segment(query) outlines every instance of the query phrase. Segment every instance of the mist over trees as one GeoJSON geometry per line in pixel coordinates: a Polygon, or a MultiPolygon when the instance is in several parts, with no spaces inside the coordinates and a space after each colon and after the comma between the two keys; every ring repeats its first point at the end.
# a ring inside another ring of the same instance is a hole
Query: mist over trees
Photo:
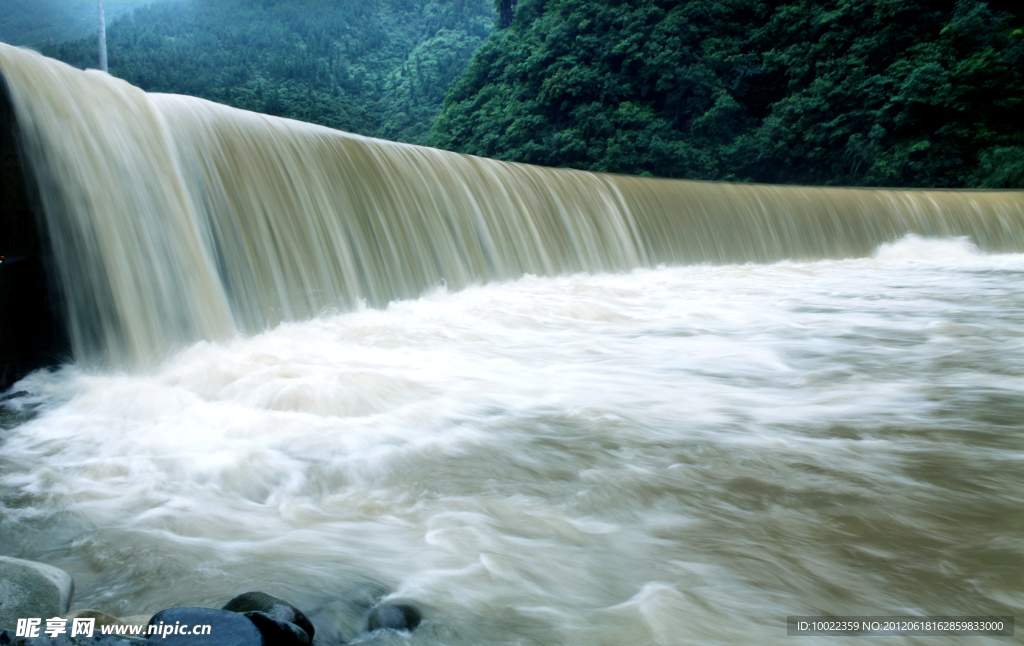
{"type": "Polygon", "coordinates": [[[590,170],[684,178],[820,184],[943,187],[1024,187],[1024,46],[1020,4],[996,5],[976,0],[766,0],[633,0],[520,0],[505,28],[492,35],[448,95],[430,145],[500,159],[590,170]]]}

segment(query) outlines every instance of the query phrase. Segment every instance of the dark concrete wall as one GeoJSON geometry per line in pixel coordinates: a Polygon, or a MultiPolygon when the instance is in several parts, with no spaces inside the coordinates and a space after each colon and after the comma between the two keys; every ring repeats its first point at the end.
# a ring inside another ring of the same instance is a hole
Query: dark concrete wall
{"type": "Polygon", "coordinates": [[[34,369],[66,360],[70,354],[66,331],[57,312],[54,284],[48,275],[48,267],[52,267],[41,217],[37,217],[39,203],[34,182],[19,148],[18,127],[6,83],[0,74],[0,256],[4,257],[0,265],[0,390],[6,390],[15,381],[34,369]]]}

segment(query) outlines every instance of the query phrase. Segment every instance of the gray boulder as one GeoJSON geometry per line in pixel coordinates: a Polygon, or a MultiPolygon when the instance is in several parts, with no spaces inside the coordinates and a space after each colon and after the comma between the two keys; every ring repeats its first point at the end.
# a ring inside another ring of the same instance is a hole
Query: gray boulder
{"type": "Polygon", "coordinates": [[[15,628],[19,618],[51,618],[68,612],[73,591],[73,580],[69,574],[55,567],[32,561],[0,556],[0,628],[15,628]]]}

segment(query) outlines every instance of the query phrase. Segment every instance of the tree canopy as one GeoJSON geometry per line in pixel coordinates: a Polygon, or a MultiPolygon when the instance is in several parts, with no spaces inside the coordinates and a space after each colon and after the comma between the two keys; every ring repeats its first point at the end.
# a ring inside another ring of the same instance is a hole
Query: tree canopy
{"type": "MultiPolygon", "coordinates": [[[[588,170],[682,178],[816,184],[939,187],[1024,187],[1024,6],[1009,0],[408,0],[163,0],[112,21],[107,32],[111,72],[147,90],[189,94],[252,110],[314,122],[348,131],[507,160],[588,170]]],[[[47,46],[43,52],[81,67],[96,66],[96,38],[47,46]]]]}
{"type": "MultiPolygon", "coordinates": [[[[3,0],[3,10],[0,14],[0,41],[11,45],[39,47],[85,37],[97,31],[97,0],[3,0]]],[[[105,12],[108,21],[137,7],[148,4],[153,0],[104,0],[105,12]]]]}
{"type": "MultiPolygon", "coordinates": [[[[158,2],[112,21],[107,31],[110,73],[149,91],[189,94],[241,108],[313,122],[357,133],[424,144],[433,119],[440,108],[445,92],[492,30],[495,16],[488,0],[195,0],[189,3],[158,2]]],[[[84,68],[97,66],[96,36],[44,48],[43,53],[84,68]]]]}
{"type": "Polygon", "coordinates": [[[969,0],[765,0],[520,0],[517,4],[498,0],[499,12],[509,3],[515,13],[488,40],[452,88],[435,123],[430,145],[501,159],[589,170],[683,178],[826,184],[943,187],[1024,186],[1024,45],[1020,7],[969,0]]]}

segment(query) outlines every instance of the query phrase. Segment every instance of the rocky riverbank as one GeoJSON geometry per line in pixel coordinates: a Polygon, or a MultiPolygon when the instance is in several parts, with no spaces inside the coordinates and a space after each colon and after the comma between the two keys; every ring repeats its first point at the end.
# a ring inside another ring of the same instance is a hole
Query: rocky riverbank
{"type": "Polygon", "coordinates": [[[420,612],[411,605],[382,602],[374,604],[365,615],[364,632],[348,641],[326,643],[315,639],[314,625],[301,610],[284,600],[261,591],[245,592],[228,601],[222,608],[182,607],[167,608],[154,614],[118,618],[93,609],[70,610],[74,588],[72,577],[62,570],[42,563],[0,556],[0,646],[143,646],[332,646],[339,644],[387,645],[402,633],[414,631],[421,622],[420,612]]]}

